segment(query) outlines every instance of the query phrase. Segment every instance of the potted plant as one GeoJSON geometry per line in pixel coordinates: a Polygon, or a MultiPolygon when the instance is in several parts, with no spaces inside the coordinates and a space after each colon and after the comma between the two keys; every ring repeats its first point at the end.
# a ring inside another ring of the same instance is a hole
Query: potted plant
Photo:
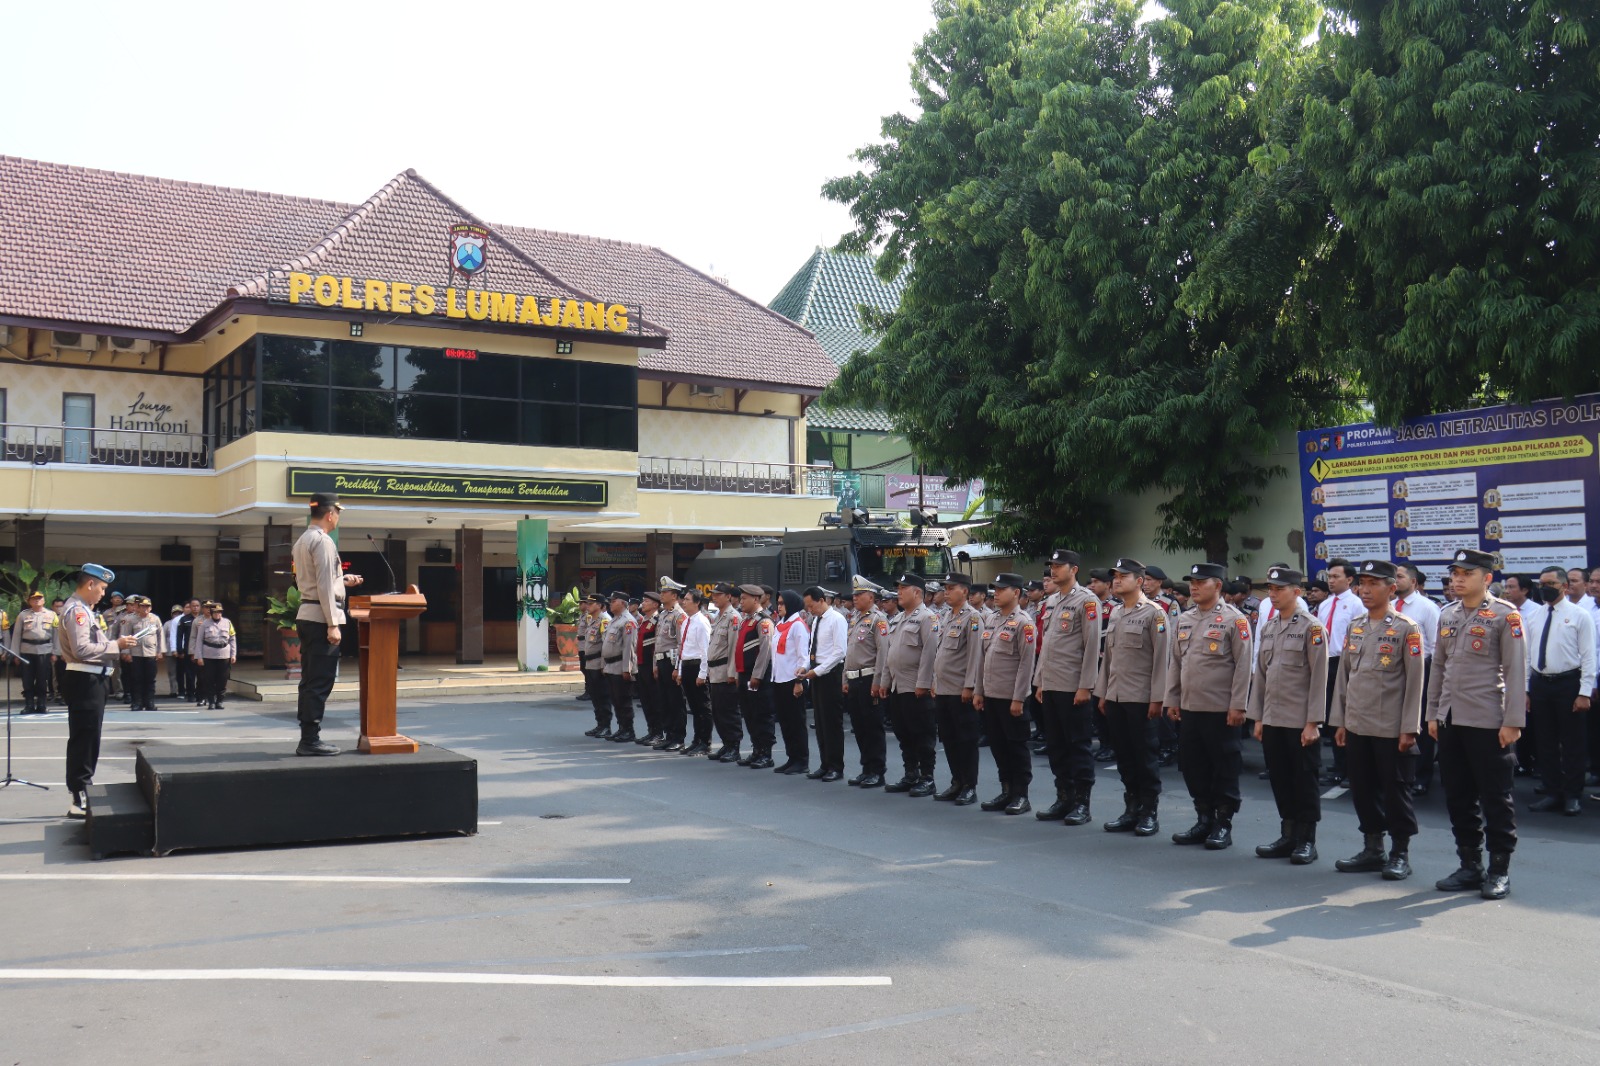
{"type": "Polygon", "coordinates": [[[291,586],[282,600],[270,596],[266,596],[268,605],[265,616],[268,622],[276,627],[282,646],[287,669],[286,678],[294,681],[302,675],[301,645],[296,626],[296,617],[301,604],[301,595],[297,587],[291,586]]]}
{"type": "Polygon", "coordinates": [[[575,586],[556,604],[549,608],[549,618],[553,621],[557,650],[561,660],[563,671],[576,671],[580,669],[577,642],[577,622],[581,609],[579,589],[575,586]]]}

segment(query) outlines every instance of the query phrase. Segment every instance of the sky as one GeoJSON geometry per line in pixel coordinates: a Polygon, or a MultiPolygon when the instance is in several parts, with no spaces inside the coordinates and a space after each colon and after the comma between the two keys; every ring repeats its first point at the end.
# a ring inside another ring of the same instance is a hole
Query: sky
{"type": "Polygon", "coordinates": [[[92,2],[19,6],[6,14],[8,106],[0,110],[0,154],[354,203],[366,199],[397,173],[412,167],[481,219],[652,244],[767,304],[818,245],[831,245],[851,226],[847,211],[819,194],[825,180],[858,170],[851,153],[878,138],[882,116],[913,109],[908,72],[913,47],[932,26],[931,0],[678,1],[674,3],[433,2],[278,4],[92,2]]]}

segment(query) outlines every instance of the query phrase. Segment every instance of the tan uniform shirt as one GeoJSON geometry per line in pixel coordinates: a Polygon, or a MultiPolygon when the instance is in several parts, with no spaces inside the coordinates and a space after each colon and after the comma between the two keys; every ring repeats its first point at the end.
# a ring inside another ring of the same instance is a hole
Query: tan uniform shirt
{"type": "Polygon", "coordinates": [[[1248,701],[1253,636],[1248,619],[1237,609],[1219,600],[1210,611],[1201,611],[1196,605],[1183,612],[1172,625],[1172,640],[1165,705],[1195,712],[1225,712],[1233,709],[1244,710],[1248,701]]]}
{"type": "Polygon", "coordinates": [[[709,683],[736,681],[737,677],[733,660],[733,651],[742,621],[739,611],[730,604],[728,608],[721,610],[712,624],[708,645],[705,675],[709,683]]]}
{"type": "Polygon", "coordinates": [[[592,620],[587,613],[581,613],[575,624],[575,637],[581,665],[584,670],[598,669],[598,666],[589,663],[589,638],[592,620]]]}
{"type": "Polygon", "coordinates": [[[1165,610],[1153,601],[1142,597],[1132,607],[1118,604],[1105,628],[1105,645],[1095,692],[1105,701],[1131,703],[1160,703],[1166,695],[1169,640],[1169,621],[1165,610]]]}
{"type": "Polygon", "coordinates": [[[1324,719],[1327,695],[1328,653],[1325,630],[1308,611],[1302,609],[1289,616],[1277,613],[1263,623],[1257,636],[1257,662],[1247,710],[1250,719],[1269,726],[1300,729],[1309,723],[1320,724],[1324,719]]]}
{"type": "Polygon", "coordinates": [[[936,696],[959,696],[970,686],[983,651],[983,626],[980,614],[967,604],[959,612],[952,610],[941,624],[936,644],[933,691],[936,696]]]}
{"type": "Polygon", "coordinates": [[[1441,612],[1427,696],[1427,720],[1480,728],[1525,727],[1526,711],[1527,644],[1521,615],[1513,604],[1491,595],[1474,611],[1469,611],[1459,602],[1450,603],[1441,612]]]}
{"type": "Polygon", "coordinates": [[[847,681],[853,673],[856,677],[871,677],[876,669],[881,644],[888,631],[888,620],[882,612],[873,610],[864,614],[855,613],[847,637],[847,648],[844,666],[847,681]]]}
{"type": "Polygon", "coordinates": [[[770,676],[772,664],[773,641],[775,628],[769,612],[758,608],[753,617],[741,619],[740,634],[736,639],[743,639],[743,661],[746,673],[755,681],[766,681],[770,676]],[[753,622],[746,632],[745,625],[753,622]]]}
{"type": "Polygon", "coordinates": [[[195,634],[190,650],[193,657],[204,659],[235,659],[237,654],[237,640],[232,622],[224,617],[219,619],[206,618],[196,621],[194,630],[195,634]]]}
{"type": "Polygon", "coordinates": [[[338,549],[329,535],[317,525],[308,528],[293,545],[292,556],[296,584],[301,596],[301,605],[296,614],[297,619],[342,626],[346,621],[345,609],[346,595],[343,572],[338,549]]]}
{"type": "Polygon", "coordinates": [[[138,638],[137,644],[121,653],[134,658],[153,658],[169,653],[164,624],[153,613],[142,618],[130,612],[125,612],[115,629],[115,636],[134,636],[138,638]]]}
{"type": "Polygon", "coordinates": [[[893,693],[904,693],[933,688],[933,668],[939,633],[939,627],[936,615],[925,603],[910,611],[897,616],[898,624],[891,622],[888,640],[881,642],[876,678],[877,686],[893,693]]]}
{"type": "Polygon", "coordinates": [[[1080,688],[1092,689],[1098,675],[1100,648],[1100,608],[1096,597],[1081,585],[1074,585],[1070,592],[1052,594],[1047,600],[1041,614],[1038,654],[1034,680],[1035,687],[1054,692],[1075,692],[1080,688]]]}
{"type": "Polygon", "coordinates": [[[983,651],[976,659],[969,686],[987,701],[991,699],[1012,702],[1027,700],[1031,692],[1037,648],[1037,628],[1029,615],[1020,609],[998,615],[992,628],[980,631],[983,637],[983,651]]]}
{"type": "Polygon", "coordinates": [[[75,594],[64,603],[59,630],[61,654],[68,664],[97,665],[109,667],[119,653],[115,640],[108,635],[99,616],[75,594]]]}
{"type": "Polygon", "coordinates": [[[585,656],[585,668],[589,670],[601,671],[603,666],[603,647],[604,635],[609,623],[609,615],[602,613],[588,618],[589,626],[584,635],[584,642],[582,646],[585,656]]]}
{"type": "Polygon", "coordinates": [[[1389,610],[1379,620],[1365,614],[1352,618],[1346,635],[1329,715],[1329,724],[1365,736],[1398,738],[1401,734],[1414,734],[1420,731],[1423,690],[1423,635],[1415,622],[1389,610]]]}
{"type": "Polygon", "coordinates": [[[46,608],[36,610],[28,609],[21,610],[11,628],[10,648],[20,655],[53,655],[57,617],[54,612],[46,608]]]}
{"type": "Polygon", "coordinates": [[[668,660],[662,672],[668,675],[677,668],[684,627],[687,617],[680,605],[668,610],[664,608],[657,611],[656,626],[655,656],[657,660],[668,660]]]}
{"type": "Polygon", "coordinates": [[[638,622],[634,615],[625,610],[622,614],[610,617],[606,625],[601,647],[602,671],[608,675],[637,674],[639,670],[637,632],[638,622]]]}

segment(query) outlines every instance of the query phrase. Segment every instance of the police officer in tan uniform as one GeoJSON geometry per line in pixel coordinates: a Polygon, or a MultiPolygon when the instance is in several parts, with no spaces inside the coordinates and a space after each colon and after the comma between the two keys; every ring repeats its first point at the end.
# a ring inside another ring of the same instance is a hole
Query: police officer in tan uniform
{"type": "Polygon", "coordinates": [[[1320,813],[1317,751],[1326,704],[1327,647],[1325,630],[1299,600],[1306,581],[1303,573],[1276,565],[1268,570],[1267,582],[1274,611],[1257,632],[1257,662],[1247,710],[1257,740],[1261,742],[1271,787],[1282,824],[1279,839],[1254,849],[1261,858],[1289,858],[1292,864],[1303,865],[1316,861],[1315,835],[1320,813]]]}
{"type": "Polygon", "coordinates": [[[1411,788],[1415,776],[1416,738],[1421,726],[1423,687],[1423,639],[1418,624],[1392,611],[1396,566],[1385,560],[1366,560],[1357,567],[1356,593],[1367,612],[1350,620],[1336,678],[1330,722],[1335,729],[1335,743],[1346,750],[1346,769],[1364,843],[1362,852],[1334,864],[1341,872],[1381,872],[1386,880],[1401,880],[1411,875],[1407,846],[1417,831],[1411,788]],[[1390,835],[1391,849],[1386,858],[1383,845],[1385,831],[1390,835]]]}
{"type": "Polygon", "coordinates": [[[1239,727],[1244,724],[1249,691],[1253,635],[1247,615],[1220,598],[1227,573],[1222,564],[1200,563],[1191,566],[1189,578],[1193,603],[1175,619],[1165,702],[1168,719],[1184,724],[1179,735],[1179,766],[1197,813],[1197,823],[1187,830],[1172,835],[1175,845],[1203,844],[1207,850],[1221,850],[1231,846],[1232,820],[1240,805],[1241,740],[1239,727]]]}
{"type": "Polygon", "coordinates": [[[925,577],[909,571],[895,579],[901,610],[886,642],[881,642],[876,678],[878,690],[888,698],[891,726],[900,748],[904,772],[901,780],[885,785],[885,792],[906,793],[916,799],[933,795],[937,732],[933,697],[933,667],[940,628],[935,612],[924,603],[925,577]]]}
{"type": "Polygon", "coordinates": [[[883,787],[886,768],[886,740],[883,707],[875,692],[875,675],[881,647],[888,634],[888,620],[878,606],[878,597],[884,591],[860,574],[852,578],[852,602],[854,610],[848,635],[844,674],[847,696],[847,706],[858,749],[862,772],[847,781],[848,785],[866,788],[883,787]]]}
{"type": "Polygon", "coordinates": [[[941,621],[934,662],[934,695],[938,737],[943,746],[951,777],[950,787],[934,796],[936,800],[968,805],[975,802],[979,762],[978,737],[978,712],[973,705],[972,679],[983,650],[983,623],[979,614],[965,599],[972,579],[963,574],[950,574],[944,579],[946,617],[941,621]]]}
{"type": "Polygon", "coordinates": [[[984,811],[1003,811],[1009,815],[1022,815],[1031,810],[1029,791],[1032,777],[1031,754],[1027,745],[1029,730],[1023,711],[1031,693],[1038,639],[1036,625],[1020,604],[1028,582],[1018,573],[1000,573],[993,583],[998,614],[991,626],[983,632],[983,653],[976,658],[971,682],[974,706],[984,714],[985,726],[1000,782],[1000,793],[980,806],[984,811]]]}
{"type": "Polygon", "coordinates": [[[627,593],[618,589],[609,595],[609,618],[604,620],[604,629],[600,645],[600,658],[611,707],[617,719],[617,732],[609,739],[616,743],[634,742],[638,739],[634,731],[633,681],[639,672],[638,647],[636,638],[637,620],[628,609],[627,593]]]}
{"type": "Polygon", "coordinates": [[[195,625],[194,658],[201,668],[200,697],[196,704],[203,703],[212,709],[220,709],[223,704],[231,666],[237,659],[237,634],[232,622],[225,617],[222,604],[215,601],[206,601],[203,616],[195,625]]]}
{"type": "Polygon", "coordinates": [[[1461,867],[1436,885],[1441,891],[1479,890],[1483,899],[1502,899],[1509,893],[1509,865],[1518,840],[1512,793],[1514,770],[1513,747],[1525,725],[1527,650],[1521,614],[1512,604],[1488,593],[1494,570],[1494,556],[1475,549],[1456,551],[1449,570],[1456,599],[1442,610],[1427,699],[1427,728],[1437,742],[1441,779],[1461,867]],[[1487,834],[1489,865],[1485,874],[1481,851],[1487,834]]]}
{"type": "Polygon", "coordinates": [[[86,817],[85,791],[97,768],[110,671],[120,652],[134,645],[134,637],[110,638],[93,607],[102,597],[115,572],[97,564],[85,563],[76,575],[76,591],[64,604],[59,629],[61,655],[65,661],[63,693],[67,703],[68,723],[65,782],[70,794],[69,818],[86,817]]]}
{"type": "MultiPolygon", "coordinates": [[[[682,751],[688,732],[688,709],[681,686],[674,678],[679,666],[678,659],[687,617],[679,601],[680,593],[688,587],[663,574],[660,579],[658,596],[661,606],[656,616],[656,639],[654,647],[656,685],[660,694],[658,701],[660,720],[664,737],[658,740],[655,750],[682,751]]],[[[641,672],[649,672],[641,663],[641,672]]]]}
{"type": "Polygon", "coordinates": [[[734,665],[734,649],[743,619],[733,603],[738,590],[731,583],[721,582],[712,588],[712,601],[719,611],[712,625],[707,649],[705,666],[697,683],[706,685],[709,689],[712,720],[722,746],[707,754],[708,759],[725,763],[736,763],[740,760],[743,728],[739,702],[738,675],[734,665]]]}
{"type": "Polygon", "coordinates": [[[736,764],[753,769],[774,769],[771,752],[776,740],[774,704],[771,691],[772,649],[775,628],[770,614],[762,603],[766,594],[764,587],[756,584],[739,585],[741,622],[734,646],[734,664],[737,671],[740,707],[745,729],[752,741],[752,753],[736,764]]]}
{"type": "MultiPolygon", "coordinates": [[[[295,578],[302,600],[295,621],[302,648],[302,676],[299,684],[297,715],[302,735],[295,754],[309,756],[337,755],[340,749],[320,739],[320,730],[327,700],[336,679],[344,632],[347,589],[361,584],[361,576],[344,574],[337,547],[331,536],[341,520],[343,507],[335,493],[313,493],[309,505],[310,524],[291,550],[295,578]]],[[[201,622],[197,618],[190,639],[190,652],[198,651],[201,622]]]]}
{"type": "Polygon", "coordinates": [[[1158,721],[1168,685],[1169,625],[1166,609],[1146,596],[1140,584],[1146,569],[1137,559],[1120,558],[1111,569],[1113,594],[1117,601],[1104,630],[1105,641],[1095,693],[1100,697],[1124,790],[1125,811],[1104,825],[1106,832],[1132,832],[1139,836],[1151,836],[1159,831],[1158,810],[1160,793],[1158,721]]]}
{"type": "Polygon", "coordinates": [[[1096,597],[1077,581],[1080,559],[1078,553],[1069,549],[1055,549],[1050,560],[1051,577],[1057,590],[1042,605],[1039,621],[1039,643],[1034,681],[1036,699],[1041,709],[1041,727],[1056,790],[1056,802],[1035,814],[1039,820],[1063,820],[1067,825],[1080,826],[1091,820],[1090,797],[1094,783],[1092,690],[1099,670],[1100,610],[1096,597]]]}
{"type": "Polygon", "coordinates": [[[597,726],[584,734],[599,739],[611,739],[614,735],[612,729],[612,711],[609,690],[603,669],[602,645],[608,617],[605,611],[607,599],[596,592],[585,598],[583,607],[585,614],[579,630],[579,645],[586,686],[594,709],[597,726]]]}
{"type": "Polygon", "coordinates": [[[23,659],[23,714],[42,714],[47,712],[49,682],[52,666],[52,650],[54,646],[57,615],[44,607],[44,594],[38,590],[28,594],[26,608],[20,612],[11,627],[10,648],[23,659]]]}
{"type": "Polygon", "coordinates": [[[168,651],[165,629],[160,620],[152,616],[150,598],[137,593],[128,598],[129,609],[125,611],[116,630],[118,636],[133,635],[137,642],[122,654],[124,679],[133,711],[154,711],[157,664],[163,660],[168,651]]]}

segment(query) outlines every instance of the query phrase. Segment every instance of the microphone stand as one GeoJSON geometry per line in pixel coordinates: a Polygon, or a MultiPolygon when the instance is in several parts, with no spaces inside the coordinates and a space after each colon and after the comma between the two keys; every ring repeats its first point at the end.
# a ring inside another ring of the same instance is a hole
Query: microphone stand
{"type": "MultiPolygon", "coordinates": [[[[4,778],[0,782],[0,790],[14,783],[49,791],[49,786],[36,783],[15,776],[12,772],[12,703],[11,680],[12,670],[7,669],[5,705],[6,735],[6,761],[4,778]]],[[[22,656],[4,644],[0,642],[0,664],[5,661],[3,656],[8,656],[25,667],[27,663],[22,656]]]]}
{"type": "Polygon", "coordinates": [[[378,554],[385,567],[391,580],[389,592],[398,592],[398,584],[396,576],[387,558],[386,551],[379,549],[371,533],[367,533],[366,538],[378,554]]]}

